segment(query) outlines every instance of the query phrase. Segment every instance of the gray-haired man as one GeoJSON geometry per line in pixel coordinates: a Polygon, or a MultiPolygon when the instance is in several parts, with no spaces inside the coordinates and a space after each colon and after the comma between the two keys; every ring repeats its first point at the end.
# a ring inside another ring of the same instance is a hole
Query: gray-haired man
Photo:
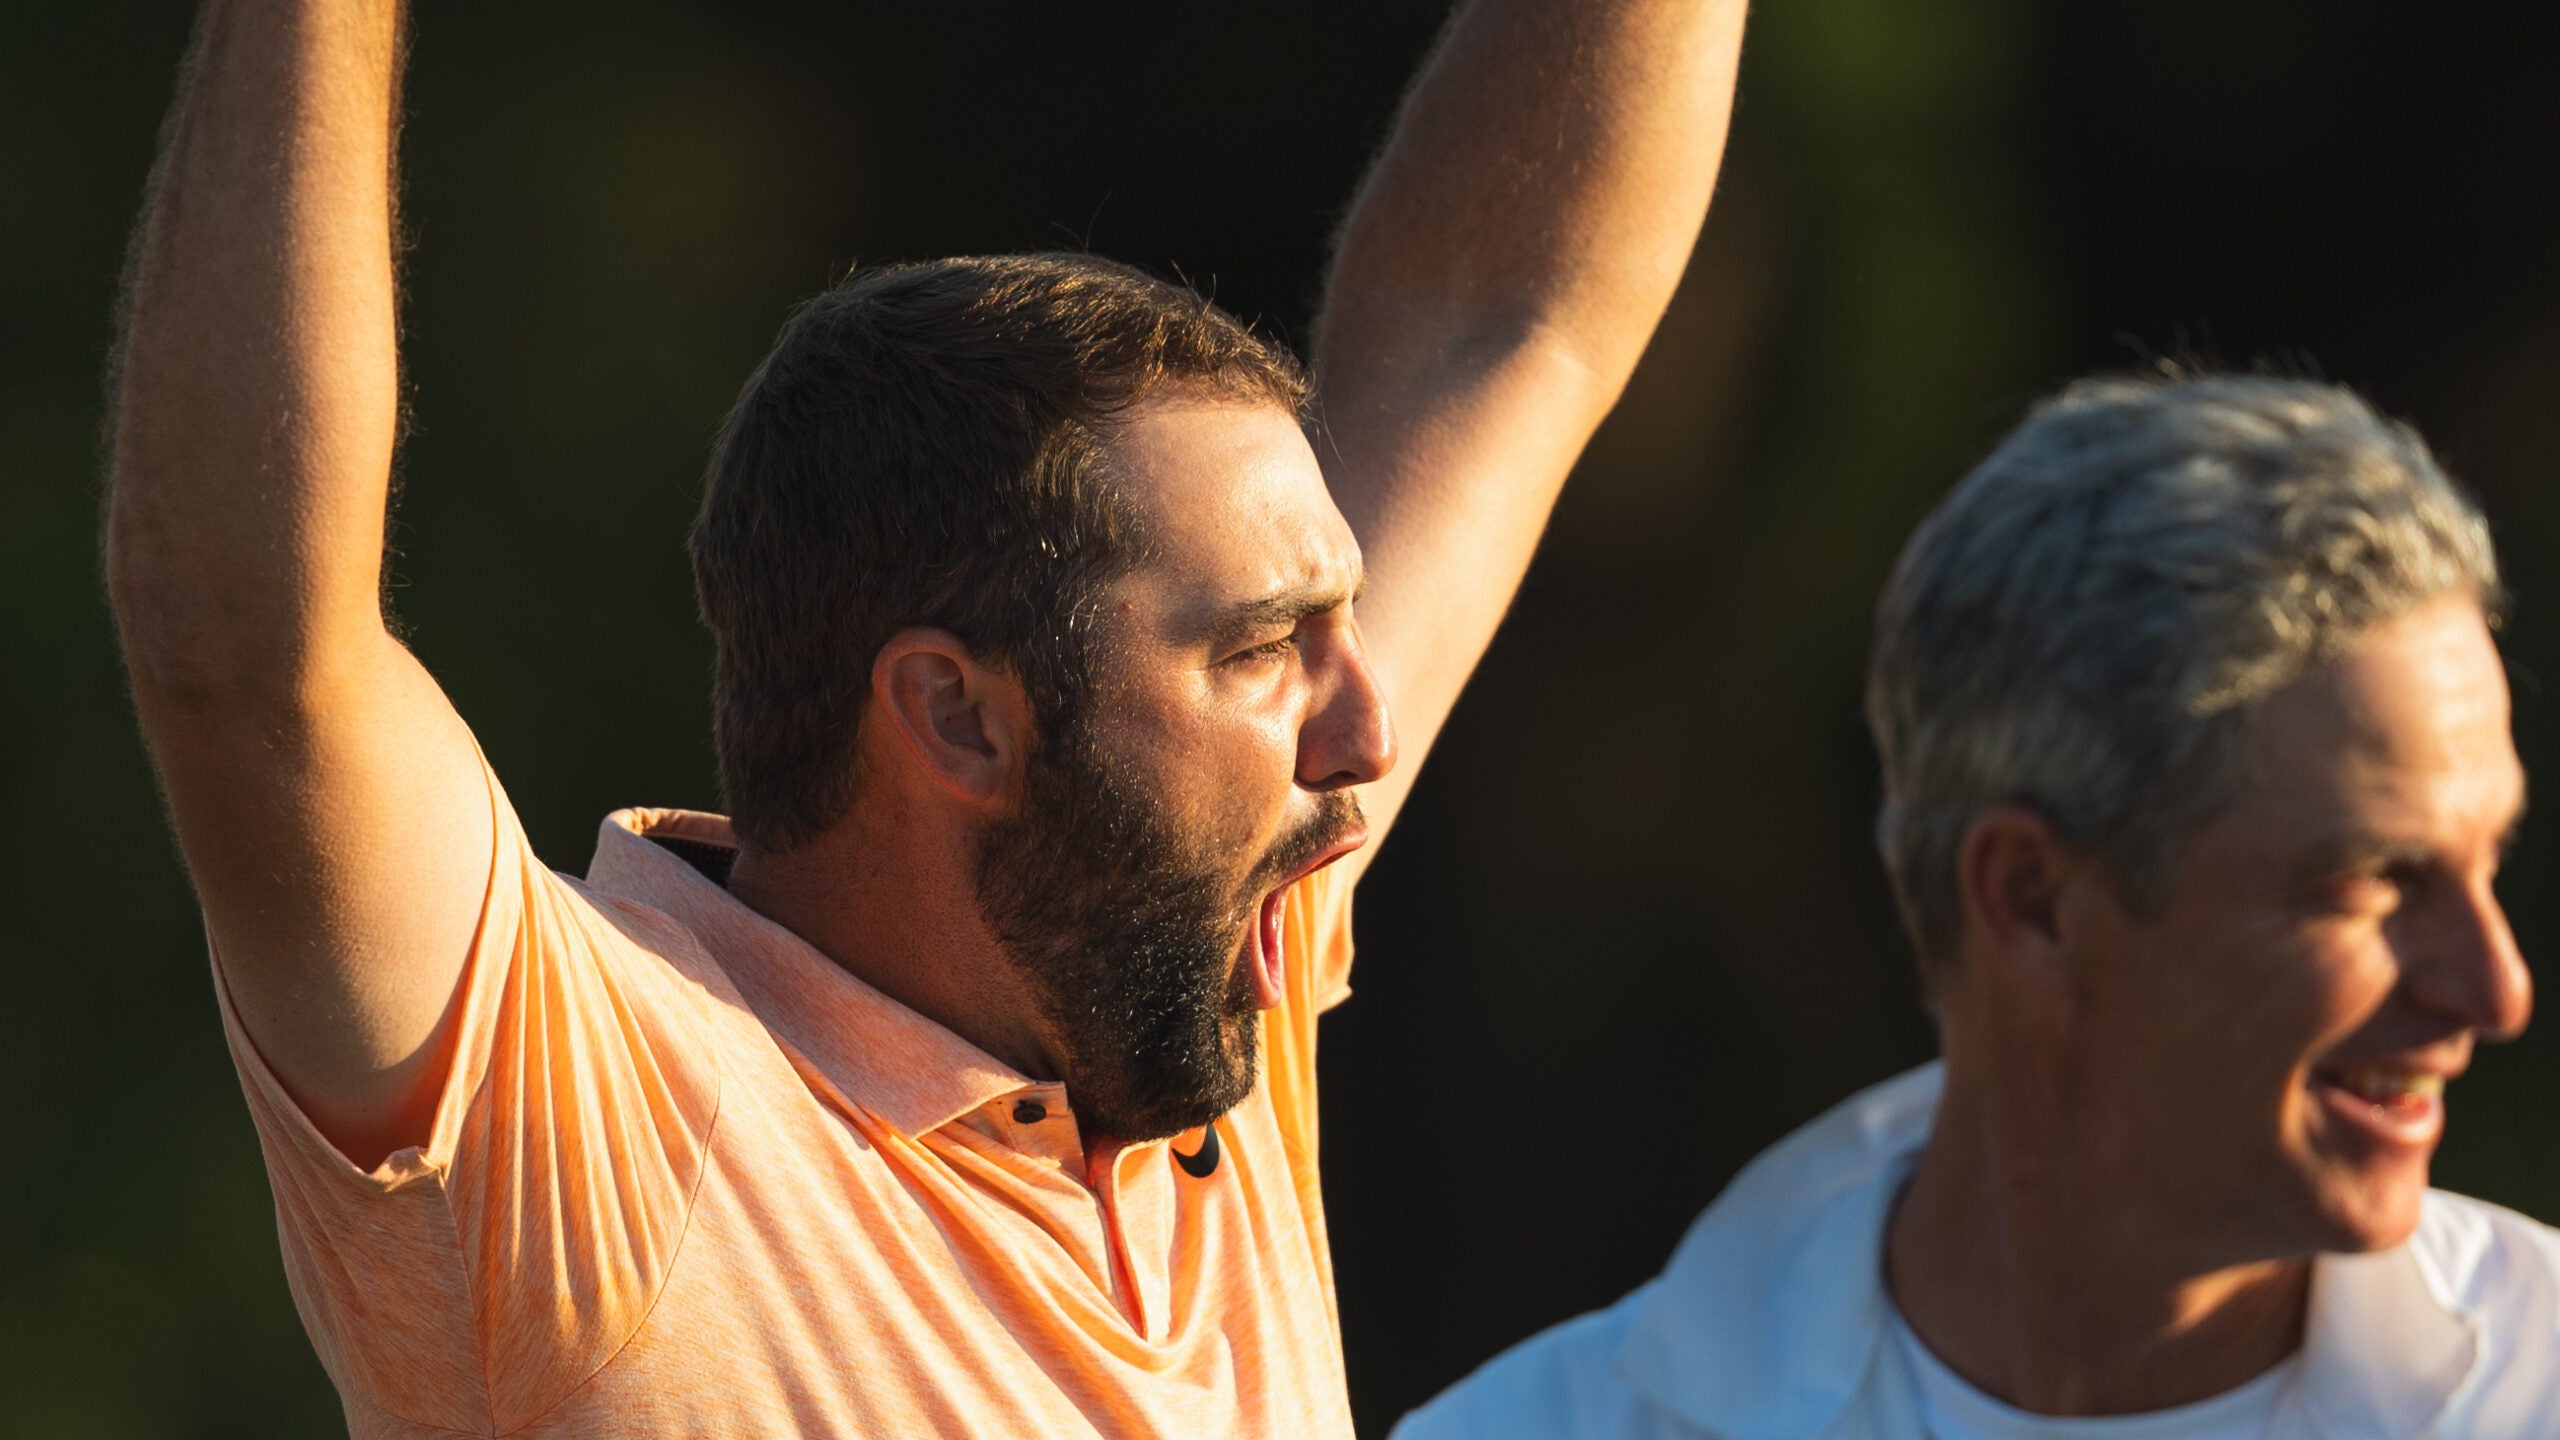
{"type": "Polygon", "coordinates": [[[2035,411],[1940,507],[1910,542],[1881,602],[1868,701],[1886,784],[1878,839],[1921,960],[1946,1060],[1861,1094],[1760,1157],[1701,1218],[1657,1282],[1514,1349],[1407,1420],[1398,1436],[1986,1437],[2541,1436],[2560,1434],[2560,1231],[2426,1186],[2449,1081],[2480,1041],[2510,1038],[2527,1022],[2531,985],[2491,885],[2525,793],[2492,626],[2500,587],[2485,524],[2413,435],[2331,386],[2255,378],[2089,380],[2035,411]]]}

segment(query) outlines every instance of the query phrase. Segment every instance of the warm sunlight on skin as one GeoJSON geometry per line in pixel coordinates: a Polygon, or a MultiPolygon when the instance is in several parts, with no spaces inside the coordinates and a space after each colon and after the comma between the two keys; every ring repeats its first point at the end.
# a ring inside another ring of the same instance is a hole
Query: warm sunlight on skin
{"type": "Polygon", "coordinates": [[[1238,964],[1253,967],[1258,998],[1266,1008],[1278,1002],[1278,963],[1254,920],[1269,892],[1358,846],[1357,827],[1284,875],[1257,874],[1276,847],[1317,814],[1317,796],[1379,779],[1395,764],[1395,736],[1352,610],[1363,579],[1360,552],[1294,416],[1272,405],[1157,402],[1139,407],[1108,442],[1115,476],[1137,514],[1145,560],[1111,592],[1095,707],[1113,763],[1182,831],[1236,857],[1238,964]]]}
{"type": "Polygon", "coordinates": [[[2185,847],[2166,912],[2099,937],[2075,1007],[2090,1102],[2076,1108],[2083,1124],[2117,1126],[2122,1153],[2146,1156],[2145,1198],[2213,1264],[2394,1246],[2412,1232],[2444,1121],[2443,1086],[2467,1067],[2475,1041],[2512,1038],[2530,1016],[2531,984],[2492,885],[2524,800],[2524,775],[2511,740],[2505,671],[2476,603],[2453,597],[2372,630],[2344,654],[2266,701],[2251,721],[2249,768],[2236,801],[2185,847]]]}

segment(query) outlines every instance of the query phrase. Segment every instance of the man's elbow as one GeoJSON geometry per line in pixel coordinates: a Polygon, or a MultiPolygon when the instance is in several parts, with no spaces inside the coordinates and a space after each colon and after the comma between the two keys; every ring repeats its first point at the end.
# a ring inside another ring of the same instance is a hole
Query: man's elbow
{"type": "Polygon", "coordinates": [[[1548,414],[1577,416],[1586,429],[1597,425],[1618,400],[1642,352],[1642,344],[1615,343],[1613,337],[1576,323],[1572,317],[1537,312],[1489,324],[1451,344],[1445,369],[1454,385],[1470,385],[1495,393],[1536,396],[1548,414]]]}
{"type": "Polygon", "coordinates": [[[1517,393],[1527,384],[1548,403],[1567,403],[1596,415],[1605,414],[1627,382],[1642,351],[1642,342],[1620,343],[1615,336],[1545,307],[1524,304],[1428,310],[1414,306],[1393,314],[1349,316],[1322,334],[1317,366],[1320,384],[1338,392],[1348,380],[1373,393],[1368,397],[1398,408],[1428,407],[1436,397],[1490,391],[1517,393]]]}

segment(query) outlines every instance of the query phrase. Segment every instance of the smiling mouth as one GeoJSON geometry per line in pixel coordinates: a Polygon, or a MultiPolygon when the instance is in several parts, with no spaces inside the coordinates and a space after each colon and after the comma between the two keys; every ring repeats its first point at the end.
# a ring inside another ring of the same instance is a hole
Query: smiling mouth
{"type": "Polygon", "coordinates": [[[2324,1067],[2312,1073],[2312,1088],[2332,1114],[2372,1137],[2403,1145],[2430,1146],[2440,1134],[2444,1116],[2443,1096],[2449,1076],[2441,1070],[2426,1070],[2404,1065],[2361,1064],[2324,1067]]]}
{"type": "Polygon", "coordinates": [[[2321,1078],[2373,1104],[2387,1108],[2403,1108],[2412,1104],[2441,1100],[2447,1079],[2443,1074],[2382,1066],[2352,1066],[2324,1072],[2321,1078]]]}

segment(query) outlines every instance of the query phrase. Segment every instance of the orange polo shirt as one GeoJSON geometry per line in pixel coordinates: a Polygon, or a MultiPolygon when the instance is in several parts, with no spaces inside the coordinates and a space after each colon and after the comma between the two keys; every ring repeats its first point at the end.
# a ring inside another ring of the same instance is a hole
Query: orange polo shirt
{"type": "Polygon", "coordinates": [[[459,1042],[428,1143],[359,1171],[312,1128],[255,1052],[224,994],[224,1019],[272,1180],[290,1289],[357,1436],[1348,1436],[1351,1432],[1317,1173],[1315,1017],[1346,991],[1349,887],[1320,871],[1286,897],[1284,1005],[1263,1015],[1263,1076],[1250,1097],[1204,1132],[1088,1156],[1063,1087],[1033,1082],[852,976],[739,902],[654,836],[726,847],[726,821],[688,812],[625,810],[610,817],[584,882],[544,868],[492,778],[495,866],[462,989],[459,1042]]]}

